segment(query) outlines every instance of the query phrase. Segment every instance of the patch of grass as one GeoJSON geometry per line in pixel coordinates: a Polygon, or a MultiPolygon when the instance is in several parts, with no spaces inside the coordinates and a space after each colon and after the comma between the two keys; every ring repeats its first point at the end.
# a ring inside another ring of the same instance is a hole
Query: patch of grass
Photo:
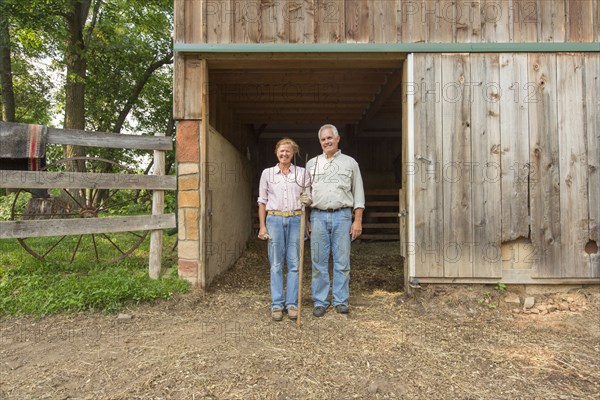
{"type": "MultiPolygon", "coordinates": [[[[172,273],[158,280],[153,280],[148,277],[148,246],[146,242],[136,253],[117,264],[105,265],[87,261],[53,264],[39,262],[23,250],[16,240],[0,240],[0,315],[29,315],[39,317],[51,314],[86,311],[112,313],[117,312],[127,304],[132,304],[159,299],[168,299],[174,294],[187,292],[190,288],[189,283],[177,277],[176,268],[172,268],[172,273]]],[[[174,265],[174,254],[169,249],[175,237],[165,237],[163,265],[174,265]]]]}
{"type": "Polygon", "coordinates": [[[501,282],[498,282],[496,286],[496,289],[500,294],[504,293],[507,287],[505,286],[507,285],[501,282]]]}

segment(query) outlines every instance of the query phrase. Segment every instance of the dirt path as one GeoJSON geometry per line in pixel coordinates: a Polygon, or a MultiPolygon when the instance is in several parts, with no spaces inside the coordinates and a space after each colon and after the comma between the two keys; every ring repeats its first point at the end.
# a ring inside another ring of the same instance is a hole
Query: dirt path
{"type": "MultiPolygon", "coordinates": [[[[300,328],[287,319],[276,324],[269,319],[268,269],[263,243],[254,243],[236,266],[217,281],[208,293],[194,292],[171,301],[132,307],[125,311],[133,318],[118,321],[117,317],[91,314],[49,317],[39,321],[22,318],[0,318],[0,399],[379,399],[591,399],[600,397],[600,295],[597,289],[578,289],[534,295],[541,314],[514,313],[515,304],[505,302],[506,296],[489,287],[423,288],[408,300],[401,292],[400,258],[381,254],[393,254],[393,243],[354,245],[351,314],[346,317],[330,311],[320,320],[310,316],[309,267],[305,267],[304,325],[300,328]]],[[[509,292],[524,296],[513,287],[509,292]]]]}

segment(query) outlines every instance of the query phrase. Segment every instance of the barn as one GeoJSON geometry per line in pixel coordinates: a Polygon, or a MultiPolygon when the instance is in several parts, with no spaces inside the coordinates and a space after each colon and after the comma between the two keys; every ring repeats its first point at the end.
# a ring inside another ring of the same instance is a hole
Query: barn
{"type": "Polygon", "coordinates": [[[252,235],[258,177],[263,168],[275,164],[274,143],[285,135],[298,141],[303,155],[316,156],[320,151],[316,130],[325,123],[335,123],[341,134],[340,148],[359,162],[367,193],[364,240],[400,240],[398,250],[404,257],[405,278],[427,283],[596,284],[600,282],[600,3],[596,0],[417,0],[175,0],[175,47],[174,114],[177,124],[179,254],[179,276],[206,288],[215,276],[230,267],[241,254],[252,235]]]}

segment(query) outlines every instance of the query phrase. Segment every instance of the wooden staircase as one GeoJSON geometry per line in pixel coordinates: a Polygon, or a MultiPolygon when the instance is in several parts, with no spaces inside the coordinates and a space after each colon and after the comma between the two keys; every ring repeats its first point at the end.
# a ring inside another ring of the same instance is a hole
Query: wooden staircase
{"type": "Polygon", "coordinates": [[[363,233],[360,238],[362,240],[399,240],[399,223],[398,219],[399,205],[399,189],[372,189],[365,191],[366,200],[365,211],[363,217],[363,233]]]}

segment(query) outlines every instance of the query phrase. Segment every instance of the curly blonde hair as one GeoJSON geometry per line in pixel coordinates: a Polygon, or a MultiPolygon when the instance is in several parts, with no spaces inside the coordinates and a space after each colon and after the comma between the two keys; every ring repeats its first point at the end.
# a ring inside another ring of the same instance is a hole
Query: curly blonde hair
{"type": "Polygon", "coordinates": [[[299,154],[300,149],[297,143],[293,140],[287,137],[284,137],[278,141],[275,147],[275,153],[276,155],[278,150],[281,145],[286,145],[286,144],[291,146],[293,154],[299,154]]]}

